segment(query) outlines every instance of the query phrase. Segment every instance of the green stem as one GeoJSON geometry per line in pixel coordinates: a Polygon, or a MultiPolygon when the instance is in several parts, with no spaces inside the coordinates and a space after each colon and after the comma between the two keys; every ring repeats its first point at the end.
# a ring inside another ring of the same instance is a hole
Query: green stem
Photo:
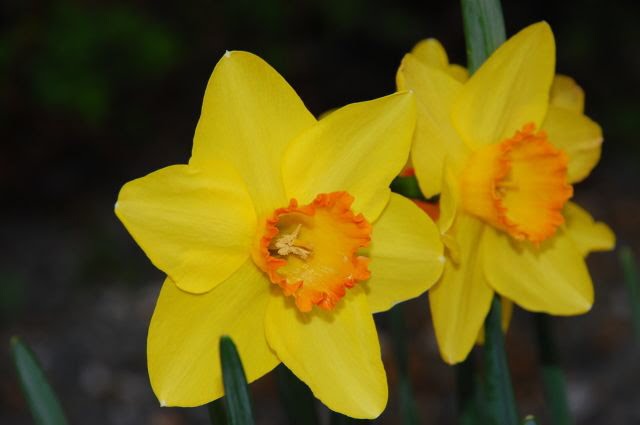
{"type": "Polygon", "coordinates": [[[559,365],[557,349],[553,335],[551,323],[552,318],[545,314],[535,314],[534,319],[536,328],[537,340],[541,365],[544,390],[546,399],[550,410],[551,418],[551,423],[555,425],[571,425],[573,422],[571,418],[568,403],[564,373],[559,365]]]}
{"type": "MultiPolygon", "coordinates": [[[[501,327],[501,305],[498,298],[494,296],[491,309],[485,323],[485,366],[487,389],[488,411],[493,423],[497,425],[515,425],[519,423],[509,372],[504,345],[504,337],[501,327]]],[[[473,74],[489,56],[495,50],[506,40],[506,35],[500,0],[461,0],[469,74],[473,74]]]]}
{"type": "Polygon", "coordinates": [[[485,322],[485,368],[487,384],[487,395],[489,411],[491,422],[496,425],[517,425],[520,421],[517,412],[504,343],[504,335],[501,326],[501,303],[497,296],[493,298],[490,312],[485,322]]]}
{"type": "Polygon", "coordinates": [[[413,394],[408,365],[408,355],[406,331],[406,326],[402,304],[398,304],[390,312],[391,325],[395,352],[396,362],[398,369],[398,379],[400,403],[401,416],[403,425],[415,425],[419,423],[416,402],[413,394]]]}
{"type": "Polygon", "coordinates": [[[506,39],[506,35],[503,16],[501,6],[499,0],[461,0],[462,11],[469,73],[473,74],[489,56],[492,52],[500,46],[506,39]]]}

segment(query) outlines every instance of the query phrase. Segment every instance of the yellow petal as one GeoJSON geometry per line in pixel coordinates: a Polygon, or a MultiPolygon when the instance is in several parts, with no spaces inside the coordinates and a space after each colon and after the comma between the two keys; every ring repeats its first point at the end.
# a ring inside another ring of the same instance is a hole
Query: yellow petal
{"type": "Polygon", "coordinates": [[[422,40],[415,45],[411,52],[414,57],[424,64],[444,71],[449,64],[448,57],[444,48],[440,42],[433,38],[432,38],[422,40]]]}
{"type": "Polygon", "coordinates": [[[521,31],[496,50],[465,85],[452,107],[452,118],[455,127],[465,142],[472,146],[477,146],[498,142],[505,138],[510,137],[525,124],[532,123],[539,127],[545,115],[548,103],[550,88],[554,73],[555,59],[555,47],[553,35],[547,23],[541,22],[530,26],[521,31]]]}
{"type": "Polygon", "coordinates": [[[353,211],[362,212],[370,222],[375,220],[387,203],[390,192],[388,186],[407,161],[415,120],[415,101],[410,93],[401,93],[370,101],[352,104],[333,112],[294,141],[286,151],[283,166],[283,177],[288,197],[295,198],[302,204],[310,203],[319,193],[346,191],[355,197],[353,211]]]}
{"type": "Polygon", "coordinates": [[[241,177],[230,166],[219,162],[211,172],[205,172],[186,165],[176,165],[165,168],[128,183],[121,190],[115,209],[116,214],[136,241],[156,266],[167,274],[184,290],[195,293],[206,292],[231,275],[248,257],[256,226],[256,219],[253,206],[241,177]]]}
{"type": "Polygon", "coordinates": [[[584,110],[584,101],[585,97],[584,92],[580,86],[570,77],[563,75],[556,75],[551,88],[550,99],[550,105],[567,109],[582,114],[584,110]]]}
{"type": "Polygon", "coordinates": [[[468,73],[467,69],[459,65],[453,64],[449,65],[449,60],[445,50],[441,43],[435,39],[431,38],[422,40],[412,49],[411,54],[422,63],[429,66],[445,72],[460,82],[465,82],[468,78],[468,73]]]}
{"type": "Polygon", "coordinates": [[[492,229],[485,234],[483,251],[488,254],[483,256],[485,273],[489,284],[498,292],[527,310],[537,312],[544,312],[555,315],[574,315],[588,311],[593,303],[593,286],[582,255],[568,235],[560,230],[551,238],[542,243],[538,249],[529,242],[517,242],[502,232],[492,229]]]}
{"type": "Polygon", "coordinates": [[[333,311],[314,309],[312,313],[304,314],[299,312],[290,298],[276,297],[269,305],[266,317],[266,328],[267,340],[280,359],[296,376],[307,384],[315,396],[332,410],[356,418],[375,418],[384,410],[388,396],[386,374],[382,363],[379,342],[374,322],[364,292],[356,285],[340,302],[333,311]]]}
{"type": "Polygon", "coordinates": [[[236,273],[209,293],[201,295],[189,294],[178,289],[170,279],[165,280],[150,324],[147,346],[148,367],[152,387],[162,406],[177,406],[188,407],[201,405],[223,396],[223,388],[219,356],[219,338],[224,335],[230,335],[238,349],[248,381],[252,382],[272,370],[279,362],[267,344],[264,331],[264,316],[270,297],[270,283],[249,259],[236,273]]]}
{"type": "Polygon", "coordinates": [[[429,296],[432,318],[441,355],[447,363],[452,364],[463,361],[472,349],[489,310],[494,291],[488,286],[482,271],[482,261],[480,247],[486,226],[483,222],[469,215],[462,214],[457,217],[451,233],[456,240],[460,252],[456,262],[448,254],[443,275],[438,284],[429,290],[429,296]]]}
{"type": "Polygon", "coordinates": [[[260,218],[287,203],[281,178],[281,159],[286,146],[300,133],[314,124],[316,119],[309,113],[296,93],[280,75],[265,62],[256,56],[245,52],[229,52],[218,62],[208,83],[205,94],[201,116],[196,129],[192,156],[190,163],[204,169],[212,159],[225,160],[234,165],[244,178],[260,218]]]}
{"type": "Polygon", "coordinates": [[[547,134],[550,142],[555,146],[565,151],[569,155],[568,178],[571,183],[580,181],[587,177],[599,160],[601,154],[602,136],[602,131],[599,125],[584,115],[564,108],[550,106],[542,128],[547,134]]]}
{"type": "Polygon", "coordinates": [[[460,82],[462,83],[466,82],[469,78],[469,74],[468,70],[464,67],[456,64],[453,64],[449,65],[446,71],[450,75],[460,82]]]}
{"type": "Polygon", "coordinates": [[[576,204],[569,201],[565,206],[563,213],[565,220],[565,224],[566,232],[573,241],[580,252],[585,256],[591,252],[598,251],[608,251],[613,249],[615,245],[615,236],[611,229],[604,223],[595,221],[588,212],[576,204]]]}
{"type": "Polygon", "coordinates": [[[448,157],[448,162],[451,167],[458,168],[462,165],[467,155],[467,149],[453,127],[450,118],[450,107],[463,86],[443,71],[425,65],[409,53],[404,58],[396,75],[398,90],[414,90],[417,102],[417,122],[414,137],[411,157],[422,192],[429,198],[441,191],[444,159],[448,157]]]}
{"type": "Polygon", "coordinates": [[[372,312],[386,311],[398,303],[418,296],[431,287],[441,275],[444,266],[443,247],[438,229],[428,216],[411,201],[399,195],[392,193],[389,203],[378,220],[373,226],[372,241],[370,252],[371,261],[369,266],[371,278],[363,285],[368,296],[368,303],[372,312]]]}
{"type": "Polygon", "coordinates": [[[453,224],[457,214],[459,201],[460,201],[459,186],[455,174],[446,164],[443,170],[443,186],[439,201],[440,213],[437,223],[442,235],[446,234],[453,224]]]}

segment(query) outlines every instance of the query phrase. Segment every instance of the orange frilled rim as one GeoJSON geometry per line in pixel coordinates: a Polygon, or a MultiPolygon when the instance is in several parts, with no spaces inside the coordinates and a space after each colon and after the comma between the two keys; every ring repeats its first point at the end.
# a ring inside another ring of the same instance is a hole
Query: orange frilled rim
{"type": "Polygon", "coordinates": [[[308,205],[298,205],[297,199],[292,199],[287,207],[279,208],[266,220],[265,231],[259,242],[259,257],[257,263],[268,276],[272,283],[277,284],[283,291],[285,295],[294,297],[297,308],[303,312],[309,312],[314,305],[326,310],[331,310],[346,293],[346,289],[354,287],[357,283],[370,278],[369,258],[360,254],[359,250],[370,244],[372,227],[362,214],[355,214],[351,209],[354,198],[346,192],[334,192],[319,195],[308,205]]]}
{"type": "Polygon", "coordinates": [[[475,152],[468,162],[461,176],[461,191],[462,205],[466,211],[481,218],[493,226],[506,232],[517,240],[527,240],[538,244],[555,234],[556,230],[565,221],[561,210],[573,194],[573,189],[567,180],[568,158],[565,152],[553,146],[543,131],[535,131],[535,124],[527,124],[512,137],[500,143],[486,146],[475,152]]]}

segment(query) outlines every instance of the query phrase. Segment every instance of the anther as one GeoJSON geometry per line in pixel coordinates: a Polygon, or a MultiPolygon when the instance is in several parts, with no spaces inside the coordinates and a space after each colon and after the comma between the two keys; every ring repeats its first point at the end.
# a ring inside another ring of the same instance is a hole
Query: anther
{"type": "Polygon", "coordinates": [[[298,224],[294,231],[289,234],[283,234],[274,241],[274,249],[280,256],[286,256],[292,254],[297,256],[303,259],[307,259],[311,253],[311,250],[301,246],[303,243],[297,240],[301,228],[301,224],[298,224]]]}

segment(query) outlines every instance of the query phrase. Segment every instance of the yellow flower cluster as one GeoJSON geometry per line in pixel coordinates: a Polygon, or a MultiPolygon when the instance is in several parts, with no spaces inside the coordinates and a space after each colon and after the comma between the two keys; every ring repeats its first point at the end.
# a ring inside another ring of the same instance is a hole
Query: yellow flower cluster
{"type": "Polygon", "coordinates": [[[125,184],[119,195],[115,213],[153,263],[167,275],[148,332],[148,366],[152,386],[162,406],[198,406],[223,396],[218,339],[229,334],[238,346],[249,382],[260,378],[281,362],[310,387],[316,397],[333,410],[358,418],[377,418],[387,403],[387,385],[373,314],[428,291],[441,357],[451,364],[464,359],[477,339],[495,292],[525,309],[563,315],[583,313],[593,305],[593,288],[583,258],[591,251],[613,248],[613,233],[570,201],[573,184],[585,178],[600,158],[601,128],[583,114],[583,92],[570,78],[554,75],[554,39],[547,23],[528,26],[498,49],[471,78],[461,66],[450,65],[443,48],[434,40],[423,41],[403,59],[397,74],[398,94],[345,106],[317,120],[283,78],[261,59],[247,52],[227,52],[216,65],[207,87],[189,164],[170,166],[125,184]],[[410,157],[422,191],[428,198],[439,194],[439,218],[434,222],[412,201],[389,191],[389,186],[410,157]]]}

